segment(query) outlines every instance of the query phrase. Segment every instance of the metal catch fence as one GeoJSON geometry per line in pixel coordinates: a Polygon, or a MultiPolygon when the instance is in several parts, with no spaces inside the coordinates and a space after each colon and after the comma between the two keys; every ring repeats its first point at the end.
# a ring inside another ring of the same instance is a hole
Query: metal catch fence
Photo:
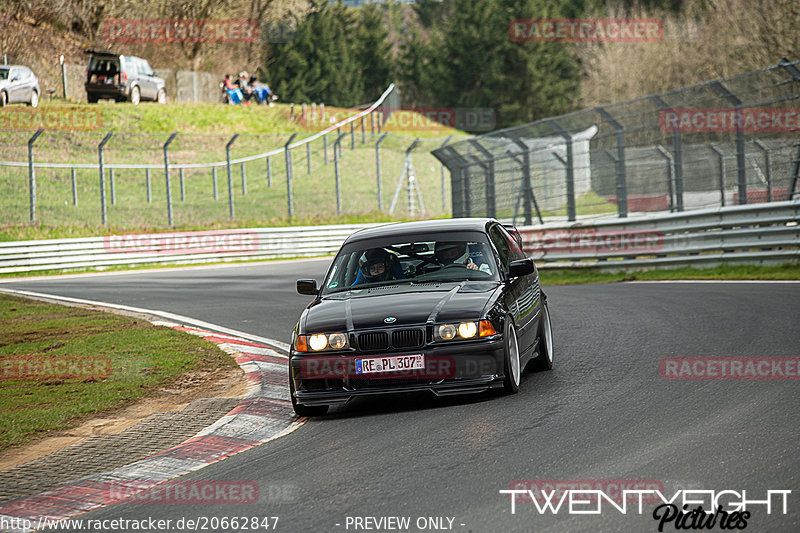
{"type": "Polygon", "coordinates": [[[791,199],[796,192],[800,165],[800,70],[797,63],[784,59],[780,63],[749,73],[622,102],[587,109],[489,133],[437,149],[433,153],[451,172],[453,216],[492,216],[522,220],[526,225],[546,217],[560,217],[573,222],[579,215],[614,214],[622,218],[636,212],[677,212],[720,206],[791,199]]]}

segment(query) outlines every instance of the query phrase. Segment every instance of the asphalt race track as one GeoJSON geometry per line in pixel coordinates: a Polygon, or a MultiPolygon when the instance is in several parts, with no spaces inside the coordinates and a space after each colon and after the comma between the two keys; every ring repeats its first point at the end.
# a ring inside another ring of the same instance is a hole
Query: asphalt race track
{"type": "MultiPolygon", "coordinates": [[[[518,503],[512,515],[509,495],[498,493],[518,480],[587,480],[594,488],[614,485],[615,480],[658,482],[669,499],[678,490],[746,491],[748,500],[765,500],[768,490],[790,490],[786,515],[775,495],[770,515],[763,504],[750,505],[746,531],[800,532],[800,380],[666,380],[659,372],[661,358],[688,356],[800,356],[800,283],[694,283],[631,283],[547,288],[555,335],[555,370],[524,376],[519,394],[510,397],[474,396],[446,400],[410,395],[355,401],[320,419],[313,419],[289,435],[188,475],[189,480],[256,481],[259,489],[258,504],[116,504],[82,516],[95,519],[172,519],[172,532],[178,518],[279,517],[275,531],[612,531],[658,531],[658,521],[651,517],[656,503],[644,503],[642,515],[633,504],[625,515],[606,503],[599,514],[539,513],[532,503],[518,503]],[[409,529],[393,529],[395,522],[358,521],[355,517],[410,517],[409,529]]],[[[295,293],[294,280],[305,277],[321,279],[329,260],[302,261],[85,276],[2,283],[0,287],[49,293],[173,312],[284,342],[308,298],[295,293]]],[[[678,531],[672,521],[663,531],[678,531]]]]}

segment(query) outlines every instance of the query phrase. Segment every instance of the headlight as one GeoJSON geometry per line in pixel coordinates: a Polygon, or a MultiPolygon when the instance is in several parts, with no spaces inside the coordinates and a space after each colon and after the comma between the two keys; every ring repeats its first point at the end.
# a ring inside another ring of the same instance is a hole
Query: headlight
{"type": "Polygon", "coordinates": [[[465,338],[471,338],[475,336],[478,331],[477,324],[474,322],[463,322],[459,324],[458,331],[460,337],[465,338]]]}
{"type": "Polygon", "coordinates": [[[323,334],[315,334],[310,337],[309,341],[309,345],[312,350],[317,351],[323,350],[328,344],[327,336],[323,334]]]}
{"type": "Polygon", "coordinates": [[[331,350],[339,350],[349,347],[348,337],[346,333],[333,333],[329,334],[321,333],[308,336],[304,335],[298,336],[295,342],[295,352],[301,352],[331,350]]]}
{"type": "Polygon", "coordinates": [[[443,341],[467,339],[471,339],[477,336],[482,337],[496,335],[496,331],[490,320],[482,320],[478,322],[474,321],[467,321],[456,324],[441,324],[436,326],[434,330],[434,340],[439,341],[443,341]]]}
{"type": "Polygon", "coordinates": [[[438,340],[450,340],[454,338],[456,334],[456,327],[451,324],[444,324],[442,325],[438,325],[436,329],[438,340]]]}
{"type": "Polygon", "coordinates": [[[328,336],[328,343],[331,349],[341,349],[347,345],[347,336],[342,333],[335,333],[328,336]]]}

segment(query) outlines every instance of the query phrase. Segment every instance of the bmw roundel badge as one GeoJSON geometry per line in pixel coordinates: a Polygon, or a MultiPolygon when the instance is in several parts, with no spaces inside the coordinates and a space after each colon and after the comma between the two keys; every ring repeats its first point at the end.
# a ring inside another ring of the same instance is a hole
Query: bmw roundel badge
{"type": "Polygon", "coordinates": [[[384,320],[385,323],[390,324],[396,322],[396,317],[388,316],[390,317],[386,317],[384,320]]]}

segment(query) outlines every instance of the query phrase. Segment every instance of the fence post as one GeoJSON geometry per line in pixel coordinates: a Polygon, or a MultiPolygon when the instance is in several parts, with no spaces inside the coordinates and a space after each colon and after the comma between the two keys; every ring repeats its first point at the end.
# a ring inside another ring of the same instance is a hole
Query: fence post
{"type": "Polygon", "coordinates": [[[73,195],[73,206],[78,206],[77,192],[77,188],[76,171],[73,167],[71,171],[72,197],[73,195]]]}
{"type": "Polygon", "coordinates": [[[107,215],[105,191],[104,159],[104,155],[103,151],[106,144],[111,138],[115,132],[109,131],[98,146],[99,167],[100,181],[101,218],[102,223],[104,226],[107,222],[107,215]]]}
{"type": "MultiPolygon", "coordinates": [[[[445,170],[444,164],[440,163],[441,192],[442,198],[441,197],[442,205],[442,213],[446,212],[446,191],[445,170]]],[[[444,141],[439,148],[444,148],[449,142],[452,139],[453,135],[449,135],[444,141]]]]}
{"type": "Polygon", "coordinates": [[[327,134],[322,135],[323,140],[324,158],[324,165],[327,166],[328,162],[328,149],[327,134]]]}
{"type": "Polygon", "coordinates": [[[111,168],[110,171],[110,184],[111,202],[112,206],[116,204],[115,193],[115,172],[113,168],[111,168]]]}
{"type": "Polygon", "coordinates": [[[365,144],[365,125],[364,116],[361,116],[360,120],[361,124],[361,135],[362,145],[365,144]]]}
{"type": "Polygon", "coordinates": [[[351,150],[354,150],[355,146],[354,131],[355,127],[355,123],[351,121],[350,126],[351,146],[351,150]]]}
{"type": "Polygon", "coordinates": [[[770,202],[773,200],[773,196],[771,174],[771,150],[766,146],[760,140],[756,139],[754,143],[757,147],[761,149],[764,154],[765,160],[765,172],[766,176],[765,176],[767,188],[767,201],[770,202]]]}
{"type": "MultiPolygon", "coordinates": [[[[527,144],[519,137],[513,137],[513,141],[521,150],[523,158],[521,166],[522,167],[523,181],[522,179],[523,197],[524,225],[528,226],[532,225],[532,199],[534,199],[530,168],[530,150],[527,144]]],[[[543,223],[539,209],[536,203],[536,209],[540,223],[543,223]]],[[[535,204],[535,199],[533,203],[535,204]]]]}
{"type": "Polygon", "coordinates": [[[563,137],[566,143],[566,182],[567,204],[567,213],[568,221],[576,221],[576,215],[574,179],[574,164],[572,140],[572,136],[565,130],[553,119],[546,119],[554,128],[559,135],[563,137]]]}
{"type": "Polygon", "coordinates": [[[297,133],[293,133],[284,146],[285,160],[287,183],[287,191],[288,213],[289,220],[293,217],[294,211],[293,205],[292,184],[292,180],[293,176],[292,171],[292,160],[290,148],[289,146],[298,134],[297,133]]]}
{"type": "Polygon", "coordinates": [[[674,193],[674,189],[673,184],[675,180],[675,165],[673,155],[662,146],[656,144],[655,148],[659,153],[667,162],[667,168],[668,172],[667,177],[668,193],[669,197],[668,202],[668,208],[671,213],[675,210],[674,193]]]}
{"type": "Polygon", "coordinates": [[[151,175],[150,170],[148,167],[146,170],[146,196],[147,202],[149,205],[152,201],[151,192],[151,175]]]}
{"type": "Polygon", "coordinates": [[[271,156],[267,156],[266,158],[267,170],[267,174],[268,188],[272,188],[272,173],[271,156]]]}
{"type": "Polygon", "coordinates": [[[376,168],[377,184],[377,189],[378,205],[379,211],[383,211],[382,202],[382,184],[381,175],[380,156],[380,152],[379,148],[381,143],[386,137],[388,135],[388,131],[379,138],[375,145],[376,168]]]}
{"type": "Polygon", "coordinates": [[[242,195],[245,196],[247,195],[246,174],[246,172],[245,163],[241,163],[240,170],[241,175],[242,195]]]}
{"type": "Polygon", "coordinates": [[[311,174],[311,159],[310,142],[306,144],[306,149],[307,169],[307,174],[311,174]]]}
{"type": "Polygon", "coordinates": [[[479,160],[476,156],[472,156],[477,163],[485,170],[485,181],[486,211],[486,216],[493,219],[496,215],[495,181],[494,162],[494,156],[487,150],[476,140],[472,139],[469,143],[473,146],[483,155],[487,158],[486,164],[479,160]]]}
{"type": "Polygon", "coordinates": [[[798,151],[794,163],[795,163],[789,188],[787,196],[787,201],[791,201],[794,195],[797,182],[800,177],[800,144],[798,144],[798,151]]]}
{"type": "Polygon", "coordinates": [[[179,171],[180,191],[180,196],[181,202],[185,201],[185,184],[184,169],[180,167],[179,171]]]}
{"type": "Polygon", "coordinates": [[[741,100],[732,93],[719,81],[714,81],[709,84],[718,95],[734,106],[737,122],[737,126],[735,130],[736,136],[737,173],[738,177],[738,204],[747,204],[746,164],[745,157],[745,144],[743,128],[742,104],[741,100]]]}
{"type": "Polygon", "coordinates": [[[178,132],[173,132],[163,146],[164,156],[165,179],[166,189],[166,193],[168,216],[168,223],[171,228],[173,225],[173,209],[171,195],[171,183],[169,167],[169,159],[168,150],[171,143],[178,134],[178,132]]]}
{"type": "Polygon", "coordinates": [[[340,144],[342,137],[347,133],[340,133],[337,138],[334,144],[334,153],[335,175],[336,200],[337,208],[337,214],[341,215],[342,211],[341,200],[340,179],[339,162],[339,152],[337,148],[340,144]]]}
{"type": "Polygon", "coordinates": [[[28,156],[29,178],[29,212],[31,222],[35,221],[35,216],[37,197],[33,149],[33,145],[36,140],[44,131],[43,129],[38,129],[28,141],[28,156]]]}
{"type": "MultiPolygon", "coordinates": [[[[515,204],[513,218],[513,224],[516,224],[516,220],[519,206],[520,199],[526,196],[526,181],[524,178],[525,173],[523,171],[523,179],[520,184],[520,190],[515,204]]],[[[532,190],[528,191],[529,195],[527,199],[528,207],[532,203],[537,215],[540,224],[544,224],[539,207],[532,190]]],[[[512,158],[523,168],[525,165],[526,158],[520,159],[517,154],[512,153],[510,150],[507,150],[508,155],[512,158]]]]}
{"type": "Polygon", "coordinates": [[[67,85],[66,66],[63,55],[60,55],[60,64],[61,72],[62,90],[63,98],[66,102],[67,96],[67,85]]]}
{"type": "Polygon", "coordinates": [[[218,199],[218,182],[217,167],[215,166],[213,167],[212,168],[212,178],[213,196],[215,201],[219,200],[218,199]]]}
{"type": "Polygon", "coordinates": [[[714,145],[710,143],[709,148],[718,156],[719,178],[719,187],[721,198],[721,205],[723,208],[726,204],[725,197],[725,169],[724,156],[723,152],[714,145]]]}
{"type": "Polygon", "coordinates": [[[227,179],[228,188],[229,206],[229,215],[230,219],[234,219],[235,215],[234,200],[233,194],[232,175],[231,165],[230,148],[240,134],[235,134],[226,145],[226,157],[227,179]]]}
{"type": "MultiPolygon", "coordinates": [[[[675,204],[677,211],[682,212],[684,209],[683,188],[682,155],[682,144],[680,131],[676,129],[672,134],[672,148],[675,204]]],[[[649,98],[663,111],[669,111],[673,109],[657,95],[650,95],[649,98]]]]}
{"type": "Polygon", "coordinates": [[[616,166],[616,192],[619,218],[626,218],[628,213],[627,204],[627,189],[626,174],[625,151],[624,127],[618,122],[604,109],[600,107],[595,107],[594,110],[600,115],[602,119],[609,123],[615,130],[616,135],[617,153],[615,160],[616,166]]]}

